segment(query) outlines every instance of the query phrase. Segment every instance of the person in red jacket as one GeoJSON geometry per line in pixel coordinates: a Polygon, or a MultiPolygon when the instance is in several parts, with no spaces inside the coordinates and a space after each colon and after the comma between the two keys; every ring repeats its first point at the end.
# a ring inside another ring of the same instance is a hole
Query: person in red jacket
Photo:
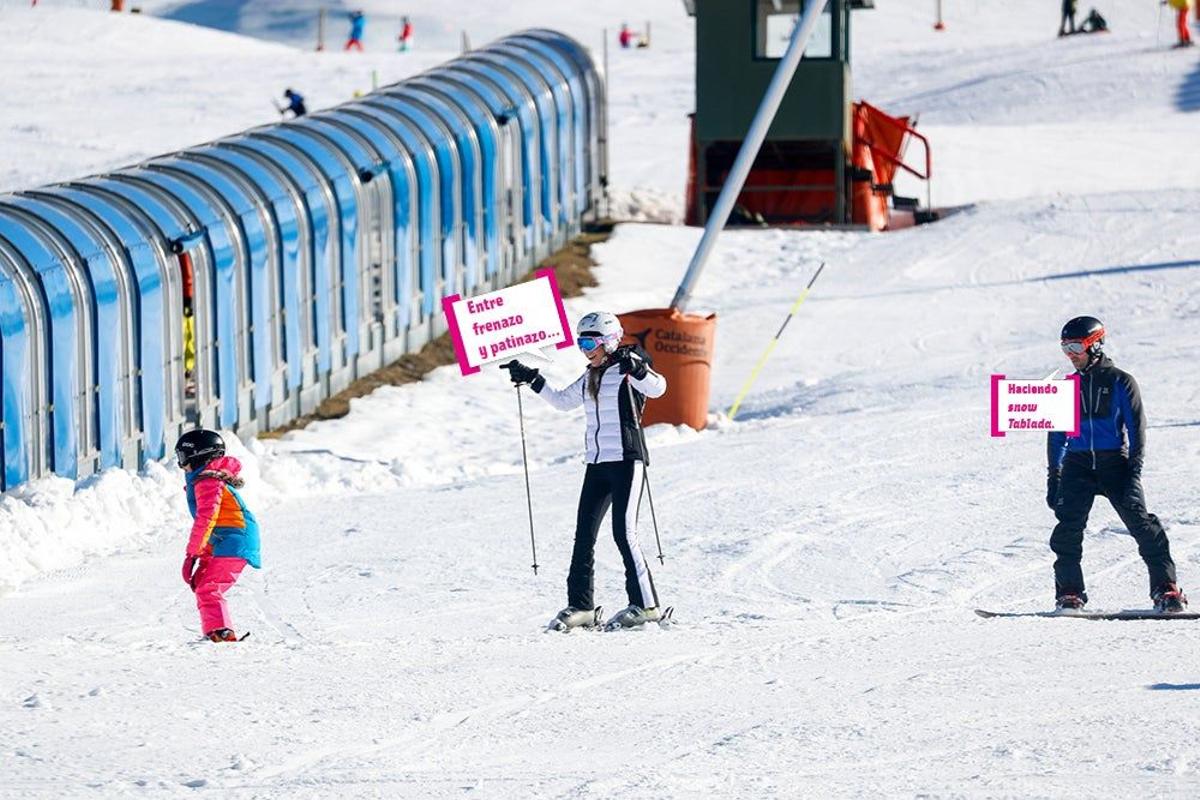
{"type": "Polygon", "coordinates": [[[413,27],[408,16],[402,17],[402,26],[401,31],[398,37],[399,43],[399,51],[404,52],[409,50],[411,46],[413,34],[413,27]]]}
{"type": "Polygon", "coordinates": [[[215,642],[239,640],[232,627],[224,596],[247,565],[260,569],[260,547],[257,521],[236,490],[244,484],[240,477],[241,463],[235,458],[226,456],[224,443],[219,433],[204,428],[183,433],[175,447],[177,462],[185,472],[185,490],[193,522],[182,568],[182,578],[194,592],[204,636],[215,642]]]}

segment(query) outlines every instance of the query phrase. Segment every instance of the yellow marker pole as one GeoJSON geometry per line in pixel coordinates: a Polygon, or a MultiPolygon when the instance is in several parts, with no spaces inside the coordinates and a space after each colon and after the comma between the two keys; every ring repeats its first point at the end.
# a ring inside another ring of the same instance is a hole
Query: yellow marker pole
{"type": "Polygon", "coordinates": [[[734,418],[742,402],[757,379],[759,374],[777,345],[786,327],[799,308],[807,297],[813,285],[825,267],[825,262],[822,262],[805,288],[794,303],[783,323],[754,368],[731,407],[728,415],[730,419],[734,418]]]}

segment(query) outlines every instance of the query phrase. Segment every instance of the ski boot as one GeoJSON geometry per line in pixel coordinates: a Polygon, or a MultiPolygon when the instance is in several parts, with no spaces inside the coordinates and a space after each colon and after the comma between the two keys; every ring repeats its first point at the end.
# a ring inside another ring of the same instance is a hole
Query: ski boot
{"type": "Polygon", "coordinates": [[[214,642],[237,642],[239,640],[236,634],[233,630],[226,628],[219,628],[209,632],[205,635],[208,640],[214,642]]]}
{"type": "Polygon", "coordinates": [[[1160,613],[1175,613],[1185,611],[1187,606],[1187,598],[1175,584],[1164,584],[1153,596],[1155,610],[1160,613]]]}
{"type": "Polygon", "coordinates": [[[649,622],[662,622],[669,618],[672,610],[668,608],[665,612],[661,612],[657,607],[645,608],[635,605],[629,605],[610,620],[605,626],[605,631],[614,631],[619,629],[640,627],[649,622]]]}
{"type": "Polygon", "coordinates": [[[1086,595],[1080,594],[1062,594],[1057,597],[1055,605],[1058,613],[1069,614],[1078,611],[1082,611],[1087,601],[1086,595]]]}
{"type": "Polygon", "coordinates": [[[566,632],[576,627],[592,628],[599,627],[602,622],[602,606],[594,609],[579,609],[569,606],[558,613],[554,619],[547,626],[547,630],[566,632]]]}

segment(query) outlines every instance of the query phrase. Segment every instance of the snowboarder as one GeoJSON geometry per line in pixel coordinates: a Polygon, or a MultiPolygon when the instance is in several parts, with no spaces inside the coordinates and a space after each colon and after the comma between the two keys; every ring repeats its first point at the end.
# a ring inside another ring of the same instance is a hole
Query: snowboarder
{"type": "Polygon", "coordinates": [[[307,112],[303,97],[298,93],[289,88],[283,93],[284,98],[288,100],[288,104],[281,112],[281,114],[290,111],[293,113],[293,118],[298,118],[304,116],[307,112]]]}
{"type": "Polygon", "coordinates": [[[398,37],[399,43],[399,50],[406,53],[411,47],[413,35],[413,27],[408,16],[402,17],[402,26],[401,31],[398,37]]]}
{"type": "Polygon", "coordinates": [[[629,606],[613,618],[611,624],[632,627],[663,618],[647,560],[639,545],[636,525],[643,485],[645,455],[638,420],[646,398],[658,398],[666,392],[666,379],[652,369],[649,355],[638,345],[619,347],[624,332],[617,317],[605,311],[586,314],[577,325],[579,347],[588,357],[588,369],[564,390],[549,388],[538,370],[514,361],[508,367],[514,384],[527,384],[554,407],[564,411],[584,405],[587,422],[585,437],[587,464],[579,501],[573,553],[567,584],[568,603],[551,624],[563,628],[594,625],[598,620],[593,599],[594,549],[602,518],[611,506],[613,535],[623,560],[629,606]]]}
{"type": "Polygon", "coordinates": [[[347,51],[354,49],[363,52],[362,38],[363,38],[365,23],[365,16],[361,10],[355,10],[349,14],[349,17],[351,26],[349,36],[344,48],[347,51]]]}
{"type": "Polygon", "coordinates": [[[1083,534],[1095,496],[1105,495],[1135,540],[1148,570],[1150,590],[1157,611],[1183,611],[1188,601],[1176,584],[1176,572],[1166,533],[1158,518],[1147,511],[1140,479],[1145,455],[1145,415],[1137,383],[1131,375],[1115,367],[1111,359],[1102,352],[1106,330],[1096,317],[1083,316],[1070,319],[1061,330],[1061,348],[1080,376],[1080,435],[1071,437],[1060,431],[1048,435],[1048,479],[1046,500],[1058,520],[1049,543],[1057,558],[1054,565],[1057,609],[1081,609],[1087,601],[1081,565],[1083,534]]]}
{"type": "Polygon", "coordinates": [[[1189,47],[1193,45],[1188,25],[1188,13],[1192,5],[1192,0],[1163,0],[1164,4],[1168,4],[1176,11],[1177,19],[1176,18],[1178,40],[1174,47],[1179,48],[1189,47]]]}
{"type": "Polygon", "coordinates": [[[193,522],[182,568],[183,581],[194,591],[204,636],[214,642],[237,641],[223,596],[235,582],[246,565],[260,569],[259,529],[256,520],[236,490],[244,484],[239,475],[242,466],[236,458],[225,456],[225,445],[219,433],[211,430],[196,429],[184,433],[176,443],[175,452],[178,464],[185,472],[185,491],[193,522]]]}
{"type": "Polygon", "coordinates": [[[1059,37],[1076,33],[1075,15],[1077,11],[1077,0],[1062,0],[1060,27],[1058,34],[1059,37]],[[1067,29],[1069,24],[1069,30],[1067,29]]]}

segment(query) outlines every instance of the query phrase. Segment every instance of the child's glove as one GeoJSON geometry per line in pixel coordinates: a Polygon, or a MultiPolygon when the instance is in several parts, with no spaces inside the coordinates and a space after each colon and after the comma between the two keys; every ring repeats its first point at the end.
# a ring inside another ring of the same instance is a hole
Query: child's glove
{"type": "Polygon", "coordinates": [[[195,589],[195,578],[194,574],[195,565],[198,559],[196,556],[188,555],[184,560],[182,567],[182,576],[184,581],[190,588],[195,589]]]}

